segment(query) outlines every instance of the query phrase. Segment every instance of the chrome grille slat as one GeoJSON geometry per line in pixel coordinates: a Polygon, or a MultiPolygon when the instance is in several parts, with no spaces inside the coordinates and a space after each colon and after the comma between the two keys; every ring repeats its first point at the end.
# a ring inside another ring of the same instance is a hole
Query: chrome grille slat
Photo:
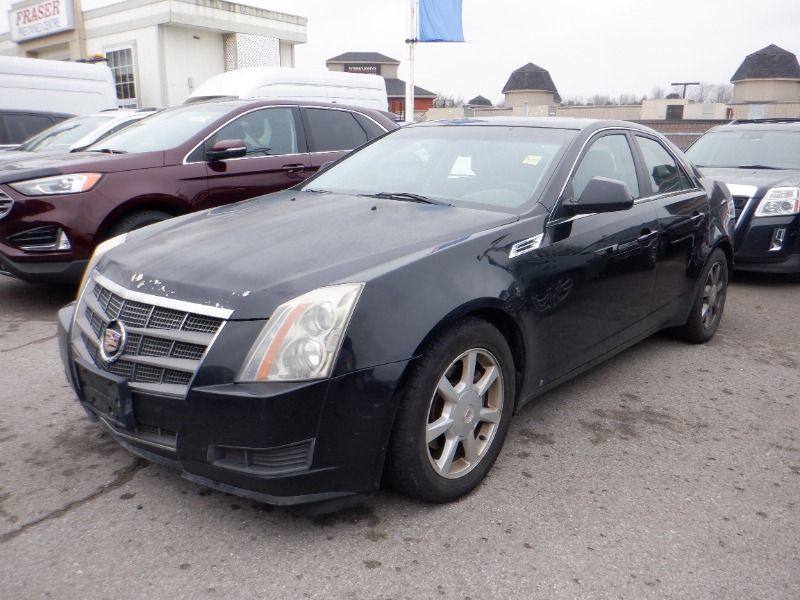
{"type": "Polygon", "coordinates": [[[12,208],[14,202],[9,196],[2,192],[0,192],[0,219],[1,219],[8,215],[12,208]]]}
{"type": "MultiPolygon", "coordinates": [[[[81,340],[78,349],[100,369],[125,378],[133,389],[175,396],[184,396],[205,352],[226,320],[202,312],[213,312],[229,315],[231,311],[197,305],[198,314],[183,309],[195,306],[185,302],[175,302],[178,308],[159,305],[171,300],[153,296],[153,305],[141,301],[147,295],[122,289],[112,290],[97,281],[98,275],[89,284],[93,288],[83,295],[77,314],[74,341],[81,340]],[[104,362],[99,351],[104,327],[112,320],[118,320],[126,326],[128,335],[124,353],[120,359],[112,363],[104,362]]],[[[109,282],[109,287],[119,287],[109,282]]]]}

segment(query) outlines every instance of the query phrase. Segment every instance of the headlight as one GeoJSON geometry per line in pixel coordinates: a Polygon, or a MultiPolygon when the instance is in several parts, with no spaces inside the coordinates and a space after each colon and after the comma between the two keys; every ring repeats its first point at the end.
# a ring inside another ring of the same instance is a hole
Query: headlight
{"type": "Polygon", "coordinates": [[[362,283],[323,287],[298,297],[277,307],[253,345],[236,380],[240,382],[255,381],[273,381],[308,380],[329,377],[338,355],[345,332],[363,287],[362,283]]]}
{"type": "Polygon", "coordinates": [[[101,178],[101,174],[97,173],[79,173],[75,174],[60,175],[36,179],[8,184],[15,190],[25,195],[32,196],[67,194],[83,192],[87,191],[93,188],[101,178]]]}
{"type": "Polygon", "coordinates": [[[84,288],[88,281],[90,273],[95,267],[99,261],[108,251],[125,242],[128,235],[128,233],[124,233],[107,240],[97,246],[85,269],[78,291],[78,296],[79,300],[82,295],[84,288]]]}
{"type": "Polygon", "coordinates": [[[755,213],[754,217],[782,216],[800,213],[800,188],[796,187],[777,187],[769,190],[759,204],[755,213]]]}

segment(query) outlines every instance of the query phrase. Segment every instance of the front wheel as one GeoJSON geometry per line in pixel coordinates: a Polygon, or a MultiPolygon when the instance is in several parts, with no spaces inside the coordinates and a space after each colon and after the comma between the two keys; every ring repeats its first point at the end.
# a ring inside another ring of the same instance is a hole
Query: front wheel
{"type": "Polygon", "coordinates": [[[111,227],[107,237],[109,238],[132,231],[136,229],[172,218],[173,215],[157,210],[147,209],[130,213],[124,216],[111,227]]]}
{"type": "Polygon", "coordinates": [[[429,344],[403,387],[386,465],[388,479],[399,491],[424,501],[441,503],[454,500],[472,490],[486,475],[499,454],[507,432],[514,406],[514,369],[512,356],[507,342],[500,332],[488,323],[475,317],[460,322],[429,344]]]}
{"type": "Polygon", "coordinates": [[[728,283],[728,266],[726,257],[723,251],[717,248],[712,253],[701,275],[702,284],[694,300],[689,318],[685,324],[675,329],[674,333],[682,339],[696,343],[704,343],[713,337],[719,325],[724,308],[728,283]]]}

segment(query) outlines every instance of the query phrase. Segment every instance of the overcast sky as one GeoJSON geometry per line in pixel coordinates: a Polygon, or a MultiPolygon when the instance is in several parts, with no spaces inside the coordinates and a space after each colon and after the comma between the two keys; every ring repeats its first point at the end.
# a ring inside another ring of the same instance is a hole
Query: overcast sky
{"type": "MultiPolygon", "coordinates": [[[[573,0],[569,2],[518,0],[463,0],[464,44],[418,44],[415,83],[434,92],[457,96],[467,100],[480,93],[495,102],[502,101],[501,89],[512,71],[530,61],[548,70],[563,98],[601,94],[616,96],[622,93],[648,96],[655,85],[669,90],[670,81],[727,83],[746,55],[773,43],[796,54],[800,52],[800,0],[764,0],[746,3],[741,0],[672,0],[656,2],[649,0],[573,0]]],[[[408,52],[404,40],[409,36],[409,0],[248,0],[242,3],[308,17],[308,43],[296,46],[296,66],[324,68],[326,59],[348,51],[374,51],[401,60],[400,77],[406,77],[408,52]]],[[[83,0],[84,9],[111,3],[115,0],[83,0]]],[[[0,0],[4,19],[10,0],[0,0]]]]}

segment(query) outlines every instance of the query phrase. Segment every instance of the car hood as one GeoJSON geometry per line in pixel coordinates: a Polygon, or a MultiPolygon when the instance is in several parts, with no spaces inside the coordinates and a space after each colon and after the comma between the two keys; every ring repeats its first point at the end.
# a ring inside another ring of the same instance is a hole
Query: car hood
{"type": "Polygon", "coordinates": [[[723,182],[728,185],[744,185],[757,187],[760,192],[772,187],[783,186],[795,186],[800,185],[800,171],[791,170],[750,169],[728,168],[712,168],[706,167],[700,169],[704,176],[723,182]]]}
{"type": "Polygon", "coordinates": [[[409,261],[443,250],[467,240],[474,234],[519,219],[516,215],[498,212],[338,194],[319,194],[290,190],[161,223],[132,233],[125,244],[113,249],[98,266],[102,274],[132,290],[234,310],[233,319],[267,318],[280,303],[321,286],[337,283],[367,281],[409,261]]]}
{"type": "Polygon", "coordinates": [[[23,153],[24,157],[6,160],[0,154],[0,183],[9,183],[31,178],[70,173],[85,172],[96,172],[105,173],[158,167],[164,165],[164,152],[155,152],[124,154],[117,154],[113,155],[95,152],[23,153]]]}

